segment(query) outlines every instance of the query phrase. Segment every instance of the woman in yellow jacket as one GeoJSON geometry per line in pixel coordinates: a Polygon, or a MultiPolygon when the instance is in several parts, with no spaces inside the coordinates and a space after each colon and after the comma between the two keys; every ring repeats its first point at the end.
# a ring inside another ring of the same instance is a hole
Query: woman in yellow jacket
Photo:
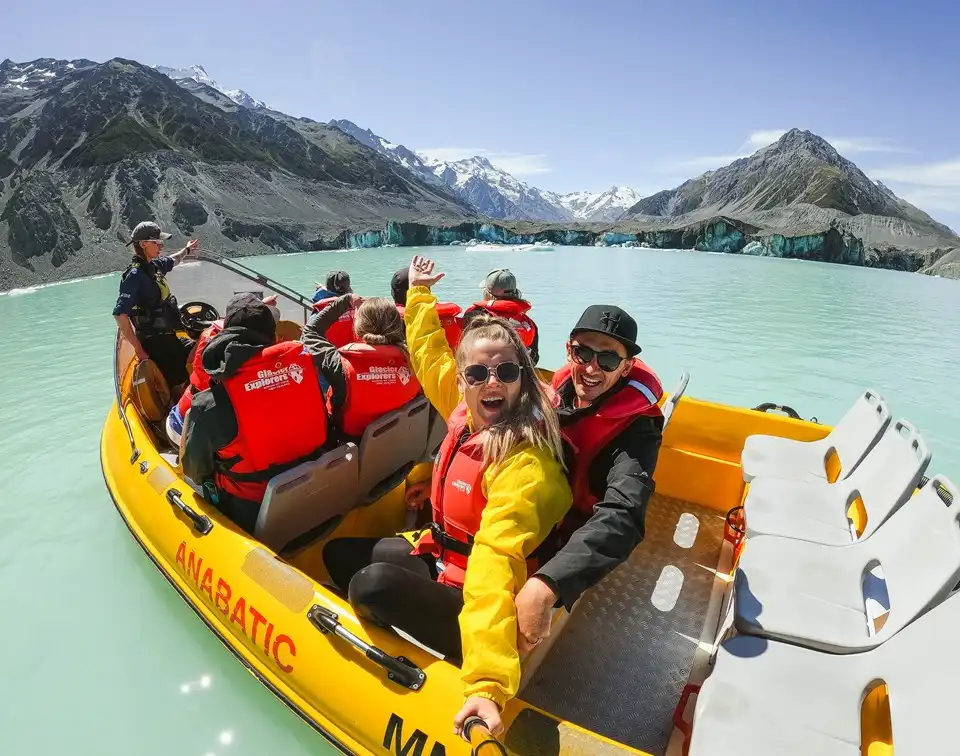
{"type": "Polygon", "coordinates": [[[516,332],[500,318],[477,317],[464,331],[456,356],[450,350],[429,288],[442,277],[431,260],[417,256],[411,265],[405,319],[410,361],[428,399],[449,424],[434,472],[432,497],[434,522],[413,547],[406,539],[337,539],[326,546],[324,559],[333,581],[346,590],[359,615],[378,624],[396,626],[454,661],[462,659],[465,704],[454,720],[458,732],[469,715],[479,715],[494,733],[501,729],[500,710],[518,691],[520,678],[515,597],[527,578],[527,561],[569,509],[572,496],[560,461],[562,453],[559,426],[548,397],[516,332]]]}

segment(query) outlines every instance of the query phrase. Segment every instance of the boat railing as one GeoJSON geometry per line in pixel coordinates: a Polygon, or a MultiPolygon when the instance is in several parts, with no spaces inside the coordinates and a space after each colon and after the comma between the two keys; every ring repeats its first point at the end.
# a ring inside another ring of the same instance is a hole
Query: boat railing
{"type": "Polygon", "coordinates": [[[137,460],[140,455],[125,409],[125,403],[121,388],[121,377],[126,369],[126,365],[121,370],[120,363],[123,347],[126,343],[119,329],[117,329],[113,367],[115,397],[118,413],[126,432],[131,449],[130,464],[137,460]]]}
{"type": "Polygon", "coordinates": [[[291,288],[270,278],[259,272],[243,264],[236,259],[228,257],[206,250],[200,250],[192,259],[214,264],[248,280],[259,284],[303,307],[308,313],[312,308],[313,301],[291,288]]]}

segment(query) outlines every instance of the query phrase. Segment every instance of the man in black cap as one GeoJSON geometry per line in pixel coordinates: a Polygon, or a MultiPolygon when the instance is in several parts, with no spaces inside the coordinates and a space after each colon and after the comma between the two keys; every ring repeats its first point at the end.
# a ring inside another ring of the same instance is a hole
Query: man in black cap
{"type": "Polygon", "coordinates": [[[324,287],[317,283],[317,288],[312,300],[315,303],[346,294],[353,293],[349,274],[345,270],[329,271],[324,287]]]}
{"type": "Polygon", "coordinates": [[[516,597],[520,652],[528,651],[550,633],[551,610],[560,603],[569,611],[580,595],[626,559],[643,538],[646,506],[654,488],[653,476],[661,441],[663,417],[658,404],[663,392],[658,376],[635,356],[642,350],[636,343],[637,325],[633,318],[619,307],[608,305],[588,306],[571,332],[567,346],[567,364],[554,374],[555,407],[572,456],[571,473],[574,503],[558,534],[557,550],[526,583],[516,597]]]}
{"type": "Polygon", "coordinates": [[[192,344],[183,344],[175,333],[182,326],[177,303],[166,282],[165,275],[198,245],[197,240],[190,240],[184,248],[168,256],[160,256],[164,241],[171,238],[171,234],[163,232],[156,223],[146,221],[137,225],[128,244],[133,247],[133,260],[122,274],[117,302],[112,312],[122,335],[133,347],[138,361],[153,360],[162,373],[175,398],[188,378],[186,362],[192,344]]]}
{"type": "Polygon", "coordinates": [[[206,491],[214,504],[245,531],[253,534],[268,480],[286,470],[321,455],[331,444],[327,413],[326,386],[332,389],[330,401],[335,411],[342,405],[346,392],[344,375],[336,348],[322,335],[334,315],[315,313],[303,328],[302,341],[276,341],[276,320],[268,305],[251,293],[235,295],[226,308],[223,331],[207,345],[202,354],[202,364],[211,381],[210,388],[195,395],[185,421],[182,463],[185,474],[206,491]]]}

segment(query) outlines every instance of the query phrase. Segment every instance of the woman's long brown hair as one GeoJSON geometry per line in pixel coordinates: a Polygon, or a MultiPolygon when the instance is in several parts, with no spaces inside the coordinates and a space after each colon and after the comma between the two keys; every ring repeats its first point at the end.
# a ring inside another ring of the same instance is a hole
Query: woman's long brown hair
{"type": "Polygon", "coordinates": [[[525,441],[534,446],[549,450],[563,465],[563,455],[559,422],[546,388],[540,380],[530,355],[516,331],[503,319],[485,314],[481,314],[471,319],[465,327],[456,354],[457,371],[462,371],[468,364],[467,357],[474,344],[483,338],[510,346],[516,352],[521,369],[519,397],[516,404],[503,419],[486,429],[483,442],[484,464],[501,464],[517,444],[525,441]]]}

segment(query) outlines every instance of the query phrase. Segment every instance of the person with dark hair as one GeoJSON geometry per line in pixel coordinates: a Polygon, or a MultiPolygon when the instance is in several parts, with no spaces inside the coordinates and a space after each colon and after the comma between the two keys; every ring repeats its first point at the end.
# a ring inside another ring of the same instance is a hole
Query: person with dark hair
{"type": "MultiPolygon", "coordinates": [[[[437,301],[436,310],[449,345],[454,351],[459,343],[463,328],[463,320],[461,316],[461,307],[455,303],[437,301]]],[[[410,287],[408,268],[405,267],[395,273],[391,280],[391,291],[394,302],[402,318],[405,318],[405,307],[407,292],[410,287]]]]}
{"type": "Polygon", "coordinates": [[[526,582],[516,597],[519,650],[526,653],[550,634],[552,609],[560,604],[570,610],[581,594],[626,560],[644,537],[646,507],[654,489],[654,473],[661,443],[663,417],[659,404],[664,391],[657,375],[638,358],[637,323],[629,314],[615,305],[592,305],[583,312],[566,342],[567,363],[553,375],[554,404],[565,440],[572,452],[571,484],[574,503],[558,534],[558,549],[526,582]]]}
{"type": "MultiPolygon", "coordinates": [[[[191,362],[192,368],[187,385],[178,402],[173,405],[168,414],[165,427],[168,438],[178,449],[181,445],[184,422],[192,405],[193,396],[210,387],[210,377],[203,368],[202,357],[206,346],[224,329],[224,320],[220,319],[211,323],[200,333],[193,351],[191,362]]],[[[281,318],[276,295],[264,297],[263,302],[269,307],[275,319],[279,322],[281,318]]]]}
{"type": "MultiPolygon", "coordinates": [[[[313,300],[313,308],[317,313],[322,313],[329,308],[342,297],[353,294],[349,274],[345,271],[331,271],[326,280],[326,288],[318,288],[313,300]]],[[[330,323],[325,336],[335,347],[339,348],[355,341],[354,320],[356,309],[348,298],[348,306],[340,311],[338,318],[330,323]]]]}
{"type": "Polygon", "coordinates": [[[222,332],[206,345],[202,355],[202,365],[211,386],[195,395],[184,426],[182,464],[184,473],[206,492],[212,503],[246,532],[253,534],[268,481],[277,474],[318,457],[332,445],[328,431],[326,386],[330,386],[333,403],[342,403],[345,389],[336,348],[322,336],[325,326],[322,314],[314,314],[303,328],[302,341],[276,341],[276,320],[268,305],[249,292],[236,295],[227,306],[222,332]]]}
{"type": "Polygon", "coordinates": [[[353,293],[349,274],[345,270],[329,271],[324,285],[316,283],[316,292],[311,300],[315,303],[347,294],[353,293]]]}
{"type": "Polygon", "coordinates": [[[523,343],[530,353],[535,366],[539,360],[539,334],[537,326],[527,313],[531,308],[531,304],[523,299],[514,274],[509,269],[498,269],[490,272],[481,285],[483,300],[472,304],[464,313],[462,323],[466,324],[472,317],[485,312],[505,319],[518,333],[523,343]]]}
{"type": "Polygon", "coordinates": [[[132,346],[138,361],[151,360],[158,366],[175,398],[188,379],[187,362],[192,343],[184,344],[177,335],[181,322],[177,302],[165,280],[165,275],[187,255],[198,247],[197,239],[190,240],[184,248],[168,256],[161,256],[164,241],[171,238],[171,234],[162,231],[156,223],[147,221],[139,224],[134,228],[129,245],[133,247],[133,259],[121,276],[118,299],[112,312],[122,336],[132,346]]]}

